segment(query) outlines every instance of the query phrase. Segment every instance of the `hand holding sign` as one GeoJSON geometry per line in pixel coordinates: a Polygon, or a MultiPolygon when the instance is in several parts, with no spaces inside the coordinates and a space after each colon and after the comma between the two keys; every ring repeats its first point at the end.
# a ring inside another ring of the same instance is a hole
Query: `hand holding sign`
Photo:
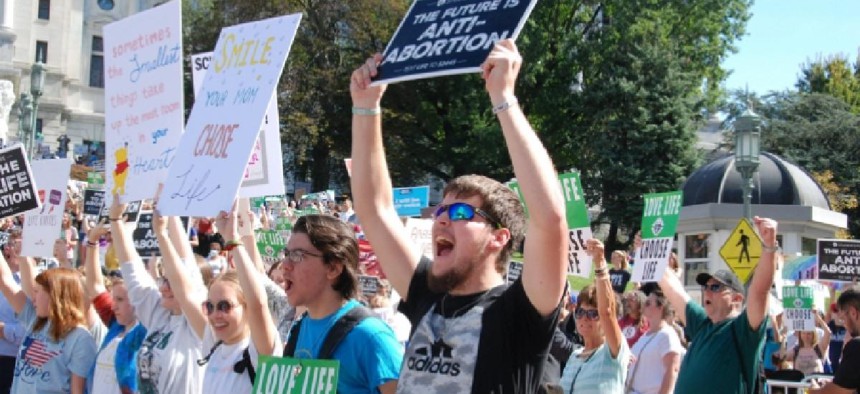
{"type": "Polygon", "coordinates": [[[99,224],[88,229],[87,234],[87,243],[98,243],[99,239],[108,233],[109,229],[105,225],[106,223],[104,218],[99,224]]]}
{"type": "Polygon", "coordinates": [[[359,108],[374,108],[378,107],[387,85],[382,84],[371,86],[372,78],[377,76],[378,72],[378,66],[382,60],[382,55],[378,53],[366,60],[364,64],[355,70],[352,74],[350,82],[350,92],[352,97],[353,105],[359,108]]]}
{"type": "Polygon", "coordinates": [[[119,221],[123,221],[123,216],[128,204],[121,202],[118,194],[114,194],[109,211],[109,220],[114,221],[120,219],[119,221]]]}
{"type": "Polygon", "coordinates": [[[240,238],[239,234],[236,204],[234,202],[233,209],[229,212],[221,211],[216,218],[215,223],[217,229],[224,237],[225,242],[233,241],[240,238]]]}
{"type": "Polygon", "coordinates": [[[514,88],[519,71],[522,64],[522,59],[513,40],[508,39],[498,42],[488,56],[485,62],[481,65],[482,73],[482,77],[485,81],[485,85],[494,106],[514,97],[514,88]]]}

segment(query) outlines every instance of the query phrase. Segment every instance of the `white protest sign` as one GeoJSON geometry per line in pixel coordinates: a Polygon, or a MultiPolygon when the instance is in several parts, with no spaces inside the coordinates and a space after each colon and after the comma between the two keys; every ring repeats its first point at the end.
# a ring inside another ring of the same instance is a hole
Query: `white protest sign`
{"type": "Polygon", "coordinates": [[[281,74],[301,18],[300,13],[223,28],[215,49],[214,55],[186,127],[186,131],[180,143],[176,160],[171,167],[159,203],[159,210],[166,215],[210,216],[230,209],[236,196],[257,136],[264,121],[266,111],[281,74]]]}
{"type": "Polygon", "coordinates": [[[37,191],[33,175],[22,145],[17,145],[0,149],[0,218],[16,215],[33,209],[39,206],[37,191]]]}
{"type": "Polygon", "coordinates": [[[34,160],[31,166],[38,190],[38,195],[42,202],[41,207],[30,211],[25,214],[22,238],[22,256],[35,257],[51,257],[53,253],[53,244],[59,237],[67,196],[66,191],[71,169],[71,163],[68,159],[34,160]]]}
{"type": "Polygon", "coordinates": [[[789,330],[806,331],[811,331],[815,330],[814,301],[814,293],[812,287],[798,286],[784,286],[782,292],[784,313],[783,317],[789,330]]]}
{"type": "Polygon", "coordinates": [[[405,225],[406,234],[410,237],[414,246],[420,251],[422,255],[432,260],[434,258],[433,251],[432,230],[433,220],[427,219],[407,218],[405,225]]]}
{"type": "MultiPolygon", "coordinates": [[[[274,92],[270,101],[265,116],[262,129],[256,140],[244,174],[239,193],[240,197],[255,197],[285,194],[285,186],[283,180],[283,161],[281,147],[279,116],[277,102],[277,93],[274,92]]],[[[200,86],[211,63],[213,52],[192,55],[192,78],[195,92],[199,91],[200,86]]]]}
{"type": "Polygon", "coordinates": [[[569,229],[568,246],[569,244],[568,255],[568,274],[582,277],[589,278],[591,274],[592,262],[591,256],[586,251],[586,240],[593,238],[591,227],[569,229]]]}
{"type": "Polygon", "coordinates": [[[104,27],[105,77],[105,110],[106,194],[105,205],[110,206],[114,194],[120,195],[122,201],[143,200],[155,196],[157,185],[167,177],[169,168],[177,157],[177,146],[183,133],[184,115],[181,8],[180,0],[174,0],[160,6],[141,12],[104,27]]]}

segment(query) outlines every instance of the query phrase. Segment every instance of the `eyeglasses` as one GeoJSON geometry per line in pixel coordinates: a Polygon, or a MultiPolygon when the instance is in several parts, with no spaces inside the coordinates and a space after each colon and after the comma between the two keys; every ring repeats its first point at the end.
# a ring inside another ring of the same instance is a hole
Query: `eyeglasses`
{"type": "Polygon", "coordinates": [[[459,221],[463,220],[470,221],[474,219],[475,213],[483,217],[498,229],[503,228],[501,223],[484,210],[462,202],[456,202],[458,203],[447,204],[438,206],[434,214],[434,218],[437,219],[442,213],[447,212],[448,216],[451,221],[459,221]]]}
{"type": "Polygon", "coordinates": [[[293,263],[294,264],[301,263],[304,259],[306,255],[314,257],[322,258],[324,256],[321,254],[312,253],[302,249],[295,249],[291,250],[287,249],[284,249],[285,257],[285,262],[293,263]]]}
{"type": "Polygon", "coordinates": [[[724,290],[728,287],[724,285],[719,283],[714,283],[710,284],[707,284],[702,286],[704,290],[708,291],[712,293],[720,293],[724,291],[724,290]]]}
{"type": "Polygon", "coordinates": [[[238,304],[234,304],[226,300],[221,300],[214,304],[210,301],[203,302],[204,312],[208,315],[212,315],[216,310],[222,312],[226,314],[230,313],[234,307],[238,306],[238,304]]]}
{"type": "Polygon", "coordinates": [[[574,313],[575,319],[581,319],[586,317],[590,320],[595,321],[599,319],[599,314],[597,309],[590,309],[576,308],[574,313]]]}

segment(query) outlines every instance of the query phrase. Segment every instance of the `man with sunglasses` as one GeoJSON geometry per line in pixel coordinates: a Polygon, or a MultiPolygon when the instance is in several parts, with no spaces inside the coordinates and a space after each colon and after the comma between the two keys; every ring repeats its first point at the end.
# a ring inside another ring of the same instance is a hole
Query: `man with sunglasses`
{"type": "Polygon", "coordinates": [[[384,155],[380,103],[385,87],[369,85],[382,59],[378,53],[353,73],[350,87],[353,103],[352,191],[355,211],[391,285],[405,298],[400,308],[413,324],[413,331],[401,370],[398,392],[482,393],[537,392],[559,313],[567,264],[567,227],[562,194],[550,157],[517,104],[514,87],[522,60],[512,40],[497,43],[482,66],[482,74],[494,114],[498,118],[529,213],[528,223],[516,194],[500,182],[478,175],[460,176],[444,187],[442,205],[436,211],[432,232],[434,260],[424,259],[409,237],[393,206],[392,185],[384,155]],[[526,231],[528,235],[524,251],[525,263],[521,277],[508,287],[503,278],[512,250],[526,231]]]}
{"type": "Polygon", "coordinates": [[[702,393],[753,393],[758,375],[760,358],[764,345],[768,306],[768,293],[774,281],[777,246],[777,222],[770,219],[755,217],[754,222],[762,240],[762,253],[747,290],[735,275],[725,270],[699,274],[695,280],[702,286],[703,306],[691,300],[677,276],[668,272],[660,279],[660,286],[672,306],[677,312],[677,317],[684,323],[686,336],[691,339],[691,345],[682,363],[674,393],[702,393]]]}

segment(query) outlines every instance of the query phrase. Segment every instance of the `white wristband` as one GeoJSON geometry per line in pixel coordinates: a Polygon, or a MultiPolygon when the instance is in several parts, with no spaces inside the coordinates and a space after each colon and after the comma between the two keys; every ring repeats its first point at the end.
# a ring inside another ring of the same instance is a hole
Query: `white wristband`
{"type": "Polygon", "coordinates": [[[497,114],[506,110],[514,106],[518,105],[518,101],[516,97],[515,96],[511,96],[510,98],[497,105],[496,105],[492,108],[493,114],[497,114]]]}

